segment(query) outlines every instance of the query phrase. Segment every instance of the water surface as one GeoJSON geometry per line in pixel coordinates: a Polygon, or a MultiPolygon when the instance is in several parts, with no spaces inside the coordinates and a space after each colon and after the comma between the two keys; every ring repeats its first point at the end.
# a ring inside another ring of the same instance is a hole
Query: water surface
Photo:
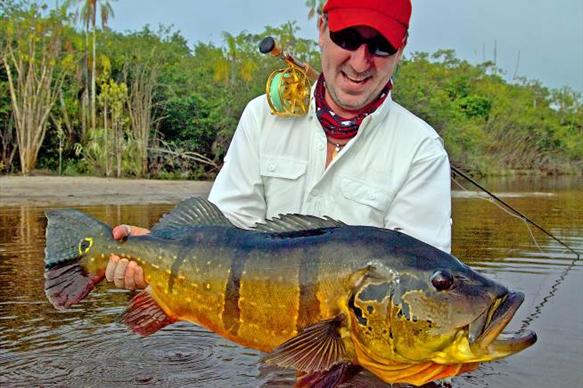
{"type": "MultiPolygon", "coordinates": [[[[133,294],[102,284],[82,303],[66,311],[56,311],[47,301],[43,290],[44,208],[27,205],[6,208],[0,204],[0,386],[127,386],[150,385],[175,386],[293,386],[294,374],[288,371],[259,366],[259,352],[238,346],[188,322],[172,325],[147,338],[137,337],[115,321],[133,294]]],[[[509,328],[516,329],[525,326],[537,332],[539,340],[533,347],[507,359],[483,365],[476,371],[453,379],[453,387],[583,387],[583,265],[557,243],[534,230],[539,248],[532,242],[529,230],[522,221],[513,218],[474,192],[455,191],[454,196],[454,254],[482,272],[510,287],[526,293],[526,299],[509,328]]],[[[498,179],[484,182],[488,187],[579,251],[583,251],[583,181],[579,178],[558,178],[498,179]]],[[[104,205],[78,208],[109,224],[127,223],[148,227],[173,206],[167,205],[104,205]]],[[[356,386],[382,385],[373,376],[358,376],[356,386]]]]}

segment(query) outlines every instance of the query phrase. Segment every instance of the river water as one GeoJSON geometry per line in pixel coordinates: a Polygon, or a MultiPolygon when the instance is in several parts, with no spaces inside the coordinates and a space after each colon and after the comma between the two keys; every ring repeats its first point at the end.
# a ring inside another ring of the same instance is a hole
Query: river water
{"type": "MultiPolygon", "coordinates": [[[[293,386],[294,376],[292,372],[261,366],[258,362],[261,356],[258,352],[238,346],[188,322],[172,325],[146,338],[136,337],[115,320],[133,294],[102,284],[82,303],[65,311],[56,311],[47,301],[43,290],[44,208],[31,205],[8,207],[0,205],[0,386],[82,386],[86,387],[155,385],[204,387],[257,386],[293,386]]],[[[526,293],[526,299],[508,329],[514,330],[526,325],[538,334],[538,343],[523,352],[500,361],[484,364],[477,370],[453,379],[452,387],[583,387],[583,265],[557,243],[536,230],[532,232],[538,243],[532,241],[529,230],[522,221],[510,216],[473,191],[455,190],[453,199],[454,239],[453,253],[475,268],[508,286],[526,293]]],[[[528,215],[579,252],[583,252],[583,179],[575,177],[547,178],[494,179],[482,182],[505,200],[528,215]]],[[[104,205],[78,208],[111,225],[122,223],[151,226],[171,205],[104,205]]],[[[383,386],[374,377],[364,374],[355,379],[355,386],[383,386]]]]}

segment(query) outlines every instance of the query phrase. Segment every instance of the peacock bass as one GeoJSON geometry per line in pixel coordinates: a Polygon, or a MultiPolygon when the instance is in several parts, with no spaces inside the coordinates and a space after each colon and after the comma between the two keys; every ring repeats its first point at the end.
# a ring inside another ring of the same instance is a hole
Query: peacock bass
{"type": "Polygon", "coordinates": [[[454,257],[403,233],[374,227],[350,226],[331,219],[300,215],[284,215],[247,230],[236,228],[212,203],[200,198],[191,198],[182,202],[154,226],[150,235],[131,237],[124,241],[113,240],[110,227],[77,210],[63,209],[46,211],[45,288],[48,299],[58,309],[66,308],[82,300],[103,277],[110,253],[138,262],[150,287],[132,298],[121,320],[139,335],[148,335],[180,319],[201,325],[241,345],[267,352],[264,362],[300,371],[298,385],[334,386],[347,380],[363,367],[386,382],[419,385],[474,369],[481,362],[502,358],[531,346],[537,339],[533,332],[501,334],[523,301],[524,296],[480,275],[454,257]]]}

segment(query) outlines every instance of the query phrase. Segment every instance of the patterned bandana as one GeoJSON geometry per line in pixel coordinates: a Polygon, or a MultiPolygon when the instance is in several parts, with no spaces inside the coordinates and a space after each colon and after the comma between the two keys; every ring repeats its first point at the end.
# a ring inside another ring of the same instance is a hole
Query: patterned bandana
{"type": "Polygon", "coordinates": [[[385,86],[378,97],[361,110],[358,115],[350,119],[343,118],[336,114],[330,107],[325,100],[325,80],[322,73],[317,82],[315,90],[316,112],[318,118],[325,132],[327,137],[331,137],[337,139],[349,139],[355,136],[358,131],[360,125],[365,117],[372,113],[383,103],[392,87],[392,83],[390,80],[385,86]]]}

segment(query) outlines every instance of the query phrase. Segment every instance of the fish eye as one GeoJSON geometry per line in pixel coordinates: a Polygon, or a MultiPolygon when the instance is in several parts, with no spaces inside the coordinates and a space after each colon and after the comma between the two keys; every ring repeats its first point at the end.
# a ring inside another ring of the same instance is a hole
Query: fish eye
{"type": "Polygon", "coordinates": [[[431,277],[431,282],[435,289],[439,291],[450,290],[454,284],[454,278],[451,272],[442,269],[435,271],[431,277]]]}

